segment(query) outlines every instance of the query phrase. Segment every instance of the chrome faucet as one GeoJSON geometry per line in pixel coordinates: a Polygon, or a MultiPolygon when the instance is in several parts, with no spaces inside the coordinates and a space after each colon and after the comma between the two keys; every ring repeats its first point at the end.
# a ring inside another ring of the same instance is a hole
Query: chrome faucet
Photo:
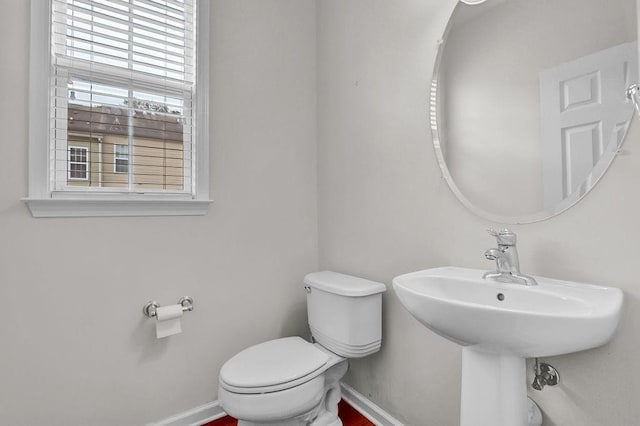
{"type": "Polygon", "coordinates": [[[489,260],[494,260],[496,263],[496,270],[484,274],[482,278],[508,283],[513,283],[527,285],[537,285],[536,280],[532,277],[520,273],[519,260],[516,244],[517,238],[516,234],[506,228],[498,232],[490,228],[486,230],[492,236],[496,237],[498,248],[492,248],[487,250],[484,255],[489,260]]]}

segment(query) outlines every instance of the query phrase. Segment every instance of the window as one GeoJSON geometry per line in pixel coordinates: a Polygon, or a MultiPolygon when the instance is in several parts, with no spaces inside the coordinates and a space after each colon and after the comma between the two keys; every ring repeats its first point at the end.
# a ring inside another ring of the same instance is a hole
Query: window
{"type": "Polygon", "coordinates": [[[129,173],[129,145],[114,145],[114,173],[129,173]]]}
{"type": "Polygon", "coordinates": [[[31,80],[30,119],[39,131],[30,134],[30,179],[28,203],[34,216],[58,216],[111,215],[113,205],[117,206],[117,215],[138,214],[205,214],[208,206],[208,79],[208,24],[197,25],[209,16],[207,0],[32,0],[31,80]],[[40,69],[51,69],[50,76],[41,77],[40,69]],[[59,211],[37,213],[43,207],[59,211]],[[83,140],[92,142],[80,145],[83,140]]]}
{"type": "Polygon", "coordinates": [[[88,148],[85,147],[69,146],[68,155],[68,180],[88,180],[89,161],[88,156],[88,148]]]}

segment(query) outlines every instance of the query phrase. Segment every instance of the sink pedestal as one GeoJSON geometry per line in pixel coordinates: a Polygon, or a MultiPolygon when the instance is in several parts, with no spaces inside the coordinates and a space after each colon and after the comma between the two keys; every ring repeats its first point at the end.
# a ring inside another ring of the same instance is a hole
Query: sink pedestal
{"type": "Polygon", "coordinates": [[[468,346],[462,348],[461,415],[460,426],[490,425],[495,426],[528,426],[526,375],[526,359],[519,356],[483,351],[468,346]]]}

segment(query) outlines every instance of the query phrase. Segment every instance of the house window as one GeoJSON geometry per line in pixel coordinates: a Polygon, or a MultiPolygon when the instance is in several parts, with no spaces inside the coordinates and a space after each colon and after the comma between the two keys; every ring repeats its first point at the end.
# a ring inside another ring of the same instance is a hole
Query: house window
{"type": "Polygon", "coordinates": [[[114,173],[129,173],[129,145],[120,145],[116,144],[114,147],[114,173]]]}
{"type": "Polygon", "coordinates": [[[88,180],[89,170],[88,148],[85,147],[69,146],[68,153],[68,180],[88,180]]]}
{"type": "Polygon", "coordinates": [[[30,134],[30,193],[27,201],[32,211],[46,200],[74,200],[79,210],[75,212],[68,207],[71,203],[47,203],[51,206],[67,204],[64,215],[82,216],[82,205],[90,206],[92,215],[100,215],[95,206],[105,205],[105,215],[109,215],[109,199],[122,215],[122,204],[145,206],[146,199],[150,209],[162,209],[164,199],[171,210],[148,214],[171,214],[185,206],[185,214],[204,214],[209,203],[208,196],[208,28],[209,2],[204,0],[32,0],[31,93],[38,94],[30,97],[30,120],[34,121],[36,130],[30,134]],[[95,139],[98,134],[100,141],[89,149],[73,145],[73,139],[95,139]],[[51,69],[50,75],[43,79],[39,69],[51,69]],[[48,149],[43,149],[42,139],[49,140],[48,149]],[[46,116],[41,102],[45,96],[47,109],[46,116]],[[80,185],[76,180],[87,180],[80,185]],[[43,22],[48,30],[42,31],[43,22]]]}

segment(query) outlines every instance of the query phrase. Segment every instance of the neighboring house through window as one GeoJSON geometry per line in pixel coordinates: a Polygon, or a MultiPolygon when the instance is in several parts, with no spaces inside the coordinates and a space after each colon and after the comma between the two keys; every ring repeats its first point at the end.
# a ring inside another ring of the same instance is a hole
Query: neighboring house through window
{"type": "Polygon", "coordinates": [[[45,85],[51,88],[43,92],[38,91],[45,83],[35,70],[31,71],[31,93],[48,93],[48,117],[43,117],[42,105],[34,105],[35,95],[30,98],[30,119],[39,121],[40,128],[30,136],[30,192],[27,201],[32,211],[42,205],[56,206],[66,204],[64,215],[81,215],[85,200],[91,200],[92,216],[97,205],[106,206],[105,216],[115,199],[121,215],[123,202],[137,209],[149,199],[147,214],[205,214],[208,203],[208,24],[197,25],[198,17],[209,15],[207,0],[32,0],[32,67],[38,67],[47,57],[52,61],[41,69],[52,69],[45,85]],[[41,139],[45,136],[42,122],[52,124],[46,131],[49,148],[43,151],[41,139]],[[70,200],[76,201],[77,212],[69,211],[70,200]],[[46,16],[48,31],[43,32],[41,26],[46,16]],[[47,199],[68,201],[57,203],[44,203],[47,199]],[[161,210],[163,199],[171,211],[161,210]]]}

